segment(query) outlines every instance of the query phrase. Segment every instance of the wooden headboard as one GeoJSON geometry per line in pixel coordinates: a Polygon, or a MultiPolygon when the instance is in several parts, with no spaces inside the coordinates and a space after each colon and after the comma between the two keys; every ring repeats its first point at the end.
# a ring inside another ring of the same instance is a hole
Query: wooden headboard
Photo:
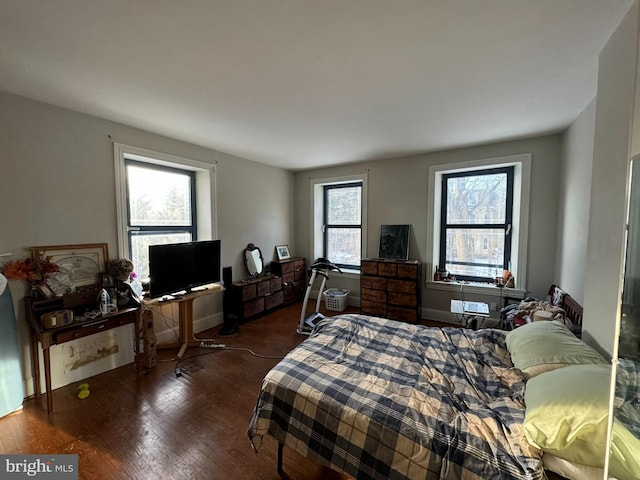
{"type": "Polygon", "coordinates": [[[564,310],[566,314],[566,318],[570,320],[573,325],[582,327],[583,307],[565,291],[555,285],[551,285],[548,294],[552,303],[557,289],[562,293],[560,302],[556,305],[564,310]]]}

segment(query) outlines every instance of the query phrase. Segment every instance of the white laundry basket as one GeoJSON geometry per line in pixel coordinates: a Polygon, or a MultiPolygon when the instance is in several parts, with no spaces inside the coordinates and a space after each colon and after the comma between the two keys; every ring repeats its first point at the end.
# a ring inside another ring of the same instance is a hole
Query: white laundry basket
{"type": "Polygon", "coordinates": [[[349,290],[331,288],[324,290],[323,295],[325,302],[326,309],[332,311],[336,311],[341,312],[345,310],[347,306],[348,295],[350,292],[349,290]]]}

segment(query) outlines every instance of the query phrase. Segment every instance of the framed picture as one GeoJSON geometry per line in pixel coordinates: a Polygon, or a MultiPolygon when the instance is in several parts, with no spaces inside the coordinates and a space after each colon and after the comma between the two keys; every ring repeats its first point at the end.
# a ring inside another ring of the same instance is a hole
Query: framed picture
{"type": "Polygon", "coordinates": [[[407,260],[409,253],[410,225],[381,225],[379,248],[378,258],[389,259],[407,260]]]}
{"type": "Polygon", "coordinates": [[[108,248],[106,243],[92,244],[64,245],[31,247],[30,250],[32,258],[47,258],[59,267],[59,271],[49,274],[45,281],[46,285],[57,295],[74,292],[78,286],[95,285],[101,284],[100,273],[105,271],[108,258],[108,248]]]}
{"type": "Polygon", "coordinates": [[[52,299],[56,294],[55,293],[47,284],[43,283],[37,285],[37,289],[40,295],[44,298],[48,300],[52,299]]]}
{"type": "Polygon", "coordinates": [[[288,245],[279,245],[275,247],[278,260],[283,260],[291,258],[288,245]]]}

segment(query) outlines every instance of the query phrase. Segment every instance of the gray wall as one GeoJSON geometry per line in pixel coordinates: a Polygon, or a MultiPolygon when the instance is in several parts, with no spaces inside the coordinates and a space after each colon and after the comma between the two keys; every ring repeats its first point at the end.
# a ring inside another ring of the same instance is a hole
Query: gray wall
{"type": "MultiPolygon", "coordinates": [[[[559,197],[560,180],[557,174],[562,160],[562,135],[551,135],[542,137],[392,159],[374,161],[300,172],[295,174],[295,236],[298,254],[308,258],[312,256],[310,240],[310,179],[338,177],[368,172],[368,235],[365,240],[369,257],[377,254],[380,224],[412,224],[412,237],[410,247],[410,258],[425,261],[428,225],[427,218],[428,174],[430,166],[528,153],[532,153],[528,271],[525,286],[532,294],[544,298],[550,284],[554,282],[557,227],[557,204],[559,197]]],[[[341,278],[332,274],[331,285],[350,289],[354,296],[359,296],[358,278],[341,278]]],[[[432,297],[438,293],[423,288],[423,309],[441,300],[432,297]]],[[[427,281],[434,272],[424,272],[427,281]]]]}
{"type": "Polygon", "coordinates": [[[596,101],[594,98],[565,133],[563,140],[563,159],[560,175],[560,195],[558,209],[557,259],[555,271],[558,284],[573,296],[580,304],[584,306],[584,278],[586,266],[586,259],[593,158],[593,142],[595,127],[596,101]]]}
{"type": "MultiPolygon", "coordinates": [[[[252,242],[262,248],[266,259],[270,260],[274,245],[281,243],[291,243],[291,192],[293,176],[290,172],[178,141],[39,102],[0,92],[0,148],[2,153],[0,167],[0,252],[13,251],[13,258],[1,258],[0,261],[26,258],[29,246],[93,243],[107,242],[111,259],[118,256],[113,141],[205,162],[217,162],[217,233],[222,242],[222,262],[224,266],[232,266],[234,279],[244,278],[244,267],[241,254],[247,243],[252,242]]],[[[26,292],[26,282],[11,280],[10,286],[16,306],[25,379],[31,377],[27,329],[21,299],[26,292]]],[[[215,322],[221,320],[221,295],[198,299],[194,305],[196,319],[205,317],[215,322]]],[[[166,325],[156,322],[161,335],[166,325]]]]}
{"type": "Polygon", "coordinates": [[[620,307],[626,221],[627,178],[630,156],[630,134],[635,86],[636,59],[638,38],[638,6],[637,1],[629,11],[600,54],[596,111],[587,249],[585,276],[583,338],[610,355],[614,353],[617,340],[616,326],[620,307]]]}

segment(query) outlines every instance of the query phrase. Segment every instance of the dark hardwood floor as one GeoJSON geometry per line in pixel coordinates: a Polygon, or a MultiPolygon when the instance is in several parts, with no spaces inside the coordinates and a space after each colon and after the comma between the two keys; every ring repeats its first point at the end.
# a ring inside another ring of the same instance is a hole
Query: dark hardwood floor
{"type": "MultiPolygon", "coordinates": [[[[80,479],[278,479],[276,469],[277,443],[272,437],[266,437],[260,454],[255,454],[249,442],[246,431],[263,377],[281,358],[306,337],[296,334],[301,305],[296,304],[240,325],[240,333],[230,336],[216,336],[219,327],[197,335],[202,338],[213,338],[229,347],[252,350],[256,354],[275,358],[261,358],[245,350],[189,348],[179,365],[171,360],[175,350],[159,350],[160,363],[147,374],[137,376],[131,364],[53,391],[54,413],[47,416],[45,397],[26,399],[22,410],[0,419],[0,452],[6,454],[25,453],[78,454],[80,479]],[[91,394],[84,401],[77,397],[78,384],[88,382],[91,394]],[[180,367],[181,376],[176,376],[176,366],[180,367]]],[[[348,478],[304,458],[289,448],[284,448],[284,478],[306,480],[348,478]]]]}
{"type": "MultiPolygon", "coordinates": [[[[260,358],[245,350],[190,348],[180,362],[181,376],[176,376],[176,361],[169,361],[178,351],[159,350],[160,363],[146,375],[136,375],[132,364],[53,390],[54,414],[47,416],[45,395],[25,400],[22,410],[0,419],[0,452],[5,454],[24,453],[60,453],[79,454],[79,479],[279,479],[276,469],[277,442],[268,436],[259,454],[254,453],[246,432],[263,377],[285,354],[307,337],[295,333],[302,304],[296,304],[240,325],[240,333],[229,336],[215,336],[220,327],[197,334],[201,338],[213,338],[229,347],[250,349],[256,354],[277,358],[260,358]],[[84,400],[77,398],[78,384],[88,382],[91,394],[84,400]]],[[[307,460],[292,450],[284,448],[284,469],[289,479],[342,479],[347,478],[307,460]]]]}

